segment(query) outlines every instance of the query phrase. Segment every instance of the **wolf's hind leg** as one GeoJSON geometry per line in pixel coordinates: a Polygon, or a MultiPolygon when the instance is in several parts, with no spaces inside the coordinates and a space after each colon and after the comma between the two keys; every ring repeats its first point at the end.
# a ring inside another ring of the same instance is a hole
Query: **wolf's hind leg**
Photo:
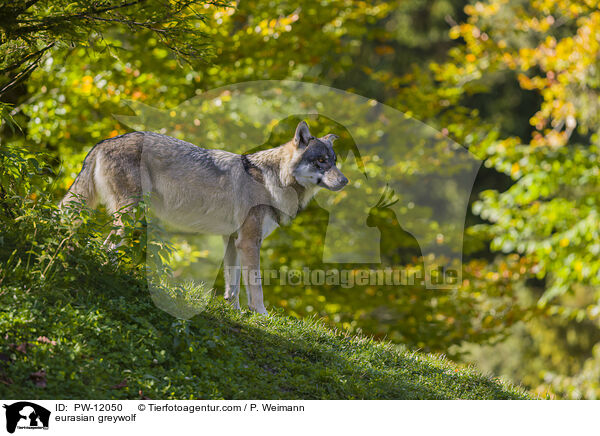
{"type": "Polygon", "coordinates": [[[240,284],[241,270],[239,260],[239,254],[235,244],[236,235],[234,234],[223,237],[225,245],[224,267],[225,289],[224,299],[230,302],[235,309],[240,309],[239,297],[240,289],[240,284]]]}
{"type": "Polygon", "coordinates": [[[103,244],[111,250],[115,250],[125,243],[124,235],[125,233],[122,220],[122,216],[125,214],[133,214],[134,209],[137,204],[137,202],[119,208],[119,212],[115,217],[112,224],[116,229],[111,230],[103,244]]]}
{"type": "Polygon", "coordinates": [[[132,215],[135,208],[142,198],[142,186],[140,156],[141,151],[137,149],[132,152],[122,154],[109,150],[99,154],[94,167],[94,183],[102,203],[105,205],[108,213],[114,215],[113,226],[117,228],[112,230],[103,244],[113,250],[124,244],[124,233],[122,216],[128,214],[132,215]]]}

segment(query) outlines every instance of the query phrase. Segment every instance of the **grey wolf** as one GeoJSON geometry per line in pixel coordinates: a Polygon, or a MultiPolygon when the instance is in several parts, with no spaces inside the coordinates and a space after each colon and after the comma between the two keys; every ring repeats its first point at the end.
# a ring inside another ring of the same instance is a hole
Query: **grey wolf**
{"type": "Polygon", "coordinates": [[[260,248],[263,241],[277,226],[289,223],[308,203],[320,187],[337,192],[347,184],[348,180],[337,167],[333,143],[337,135],[329,134],[319,138],[312,136],[306,121],[298,124],[292,140],[280,146],[250,154],[240,155],[221,150],[205,149],[184,141],[151,132],[134,132],[101,141],[86,156],[82,169],[62,201],[61,206],[78,199],[91,208],[103,203],[110,213],[131,208],[147,194],[152,213],[169,226],[183,231],[223,235],[224,244],[225,298],[239,309],[240,276],[243,275],[250,310],[266,315],[260,278],[260,248]]]}

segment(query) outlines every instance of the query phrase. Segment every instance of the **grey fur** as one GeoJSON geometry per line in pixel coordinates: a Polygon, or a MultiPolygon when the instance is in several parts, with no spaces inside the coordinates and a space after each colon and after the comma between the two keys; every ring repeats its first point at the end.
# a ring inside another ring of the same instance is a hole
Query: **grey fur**
{"type": "Polygon", "coordinates": [[[239,309],[240,260],[243,268],[250,309],[265,314],[259,268],[259,252],[262,241],[278,225],[288,223],[305,206],[320,187],[335,190],[342,189],[348,181],[335,165],[336,158],[332,141],[338,137],[332,134],[319,138],[311,137],[307,123],[301,121],[292,140],[278,147],[243,156],[225,151],[205,149],[171,137],[150,132],[135,132],[102,141],[95,146],[85,159],[82,169],[60,205],[64,205],[77,198],[92,208],[102,202],[111,213],[128,209],[148,193],[151,212],[171,227],[184,231],[223,235],[226,246],[224,263],[226,284],[225,297],[239,309]]]}

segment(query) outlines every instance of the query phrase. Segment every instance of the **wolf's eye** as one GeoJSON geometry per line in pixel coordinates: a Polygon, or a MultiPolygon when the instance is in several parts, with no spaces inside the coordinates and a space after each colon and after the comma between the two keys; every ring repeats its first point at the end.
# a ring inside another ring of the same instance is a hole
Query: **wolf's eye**
{"type": "Polygon", "coordinates": [[[322,158],[322,157],[318,159],[319,164],[320,163],[324,163],[326,162],[325,158],[322,158]]]}

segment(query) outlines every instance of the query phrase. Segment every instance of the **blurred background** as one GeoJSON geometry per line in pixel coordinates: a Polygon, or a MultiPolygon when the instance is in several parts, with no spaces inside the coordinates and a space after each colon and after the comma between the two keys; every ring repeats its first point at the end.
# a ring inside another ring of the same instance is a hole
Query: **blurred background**
{"type": "MultiPolygon", "coordinates": [[[[539,394],[557,398],[600,398],[600,291],[599,160],[600,14],[596,0],[493,0],[475,3],[461,0],[335,1],[145,2],[20,0],[0,3],[0,92],[2,160],[2,221],[8,230],[14,215],[10,208],[35,204],[45,191],[58,201],[73,181],[87,152],[99,140],[131,131],[131,125],[118,121],[135,115],[135,104],[150,107],[173,120],[152,130],[195,142],[201,120],[176,112],[178,105],[217,87],[253,80],[293,80],[331,86],[376,100],[434,128],[443,139],[461,144],[483,163],[476,174],[466,215],[460,288],[434,291],[423,286],[265,286],[266,304],[294,317],[318,316],[337,328],[406,344],[413,349],[446,354],[455,361],[475,363],[482,370],[503,376],[539,394]],[[9,202],[13,183],[25,175],[13,170],[35,152],[44,152],[49,171],[42,181],[33,178],[22,203],[9,202]]],[[[290,226],[278,229],[265,244],[262,261],[277,268],[296,264],[322,267],[324,237],[330,215],[316,200],[290,226]]],[[[398,198],[375,192],[382,199],[366,212],[368,226],[380,230],[382,264],[423,270],[422,249],[408,230],[413,211],[398,198]]],[[[314,134],[337,133],[336,151],[353,150],[356,144],[338,120],[314,115],[308,120],[314,134]]],[[[427,165],[427,173],[444,175],[441,161],[404,156],[400,147],[395,160],[408,183],[420,188],[403,164],[427,165]]],[[[290,117],[268,127],[272,133],[262,147],[270,147],[289,140],[300,117],[290,117]]],[[[201,133],[215,143],[226,141],[225,125],[216,122],[201,133]]],[[[365,170],[377,174],[386,160],[369,159],[365,170]]],[[[11,256],[10,243],[0,248],[4,261],[11,256]]],[[[190,259],[203,253],[189,249],[179,259],[190,259]]]]}

